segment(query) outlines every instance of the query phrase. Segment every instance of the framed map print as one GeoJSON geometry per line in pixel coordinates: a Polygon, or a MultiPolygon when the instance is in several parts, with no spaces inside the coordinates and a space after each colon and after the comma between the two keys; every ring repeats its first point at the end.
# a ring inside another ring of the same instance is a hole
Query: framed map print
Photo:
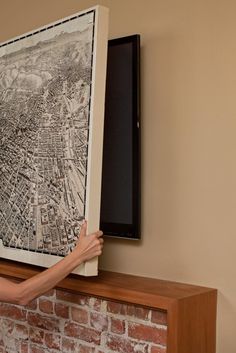
{"type": "MultiPolygon", "coordinates": [[[[104,107],[108,26],[108,9],[97,6],[43,27],[0,44],[0,257],[46,267],[50,266],[72,251],[84,219],[88,220],[88,234],[99,229],[101,181],[104,107]]],[[[97,275],[97,260],[95,259],[80,266],[74,273],[85,275],[97,275]]]]}

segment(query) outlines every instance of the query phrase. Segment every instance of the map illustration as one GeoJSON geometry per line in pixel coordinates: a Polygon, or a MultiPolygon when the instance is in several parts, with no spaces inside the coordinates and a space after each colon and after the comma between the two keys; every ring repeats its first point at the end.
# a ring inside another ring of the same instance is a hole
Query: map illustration
{"type": "Polygon", "coordinates": [[[93,51],[93,13],[84,14],[81,28],[78,19],[68,21],[70,30],[66,30],[67,22],[45,30],[43,41],[38,32],[22,39],[24,43],[20,46],[21,39],[17,40],[16,50],[6,51],[0,44],[0,238],[5,247],[32,251],[63,256],[73,248],[82,223],[85,217],[86,184],[89,135],[90,127],[89,123],[92,70],[91,66],[93,51]]]}

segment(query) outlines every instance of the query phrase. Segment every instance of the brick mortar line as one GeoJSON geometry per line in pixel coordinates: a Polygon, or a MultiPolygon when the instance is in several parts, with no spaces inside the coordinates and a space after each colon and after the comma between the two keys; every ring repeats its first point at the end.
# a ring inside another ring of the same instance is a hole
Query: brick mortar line
{"type": "MultiPolygon", "coordinates": [[[[107,317],[108,321],[108,329],[105,331],[116,335],[124,337],[128,337],[128,328],[129,324],[141,324],[148,327],[152,328],[166,331],[168,327],[165,325],[158,324],[143,320],[130,317],[120,316],[115,314],[109,315],[104,315],[104,314],[100,316],[107,317]],[[115,332],[111,331],[111,318],[119,319],[124,322],[125,326],[125,332],[120,334],[115,332]]],[[[58,328],[61,329],[59,332],[64,332],[65,324],[71,323],[87,328],[93,329],[97,331],[102,331],[91,325],[91,319],[89,314],[89,319],[87,323],[78,322],[69,317],[70,318],[62,318],[54,314],[49,314],[42,312],[38,312],[30,310],[26,314],[26,319],[23,320],[19,320],[12,318],[2,316],[1,318],[7,320],[16,324],[20,324],[24,326],[33,328],[35,327],[41,330],[50,332],[49,329],[43,329],[37,326],[29,325],[27,317],[29,313],[35,314],[39,314],[44,317],[48,319],[55,319],[59,321],[59,325],[58,328]]],[[[96,311],[92,310],[87,313],[101,313],[96,311]]]]}
{"type": "MultiPolygon", "coordinates": [[[[128,336],[128,326],[133,323],[138,325],[140,324],[145,326],[162,330],[167,330],[167,324],[159,324],[151,322],[151,316],[153,311],[159,311],[154,309],[149,309],[147,320],[138,318],[135,316],[125,314],[115,313],[107,310],[108,301],[102,300],[98,303],[98,307],[96,310],[96,297],[89,297],[87,302],[84,304],[79,304],[56,298],[56,292],[54,292],[53,296],[41,296],[42,299],[53,304],[53,313],[46,313],[39,308],[39,300],[36,301],[36,309],[30,308],[25,308],[21,306],[16,306],[26,314],[26,318],[22,320],[19,320],[2,316],[2,320],[6,320],[15,325],[21,325],[27,329],[29,334],[30,328],[34,329],[36,328],[44,333],[49,333],[60,336],[60,348],[62,348],[62,339],[65,338],[72,340],[77,343],[89,347],[94,348],[98,353],[100,349],[106,348],[107,338],[108,335],[129,340],[133,342],[141,343],[147,345],[150,352],[153,345],[154,346],[166,349],[166,346],[138,339],[128,336]],[[94,343],[90,343],[85,340],[78,339],[78,338],[65,335],[64,329],[66,322],[73,323],[80,326],[98,331],[101,335],[101,341],[99,346],[94,343]],[[29,313],[38,314],[48,319],[55,319],[59,321],[59,325],[58,327],[59,331],[52,332],[48,329],[43,329],[36,326],[29,325],[27,318],[29,313]],[[91,314],[101,315],[103,317],[107,318],[108,322],[108,326],[106,331],[102,331],[91,325],[91,314]],[[85,310],[88,314],[88,323],[84,324],[77,321],[72,320],[71,308],[75,308],[85,310]],[[111,320],[112,318],[123,321],[125,326],[125,333],[118,333],[111,331],[111,320]],[[69,309],[68,318],[64,318],[55,314],[55,304],[64,304],[69,309]]],[[[29,338],[28,338],[27,342],[34,345],[42,348],[42,344],[34,342],[29,338]]],[[[54,351],[54,349],[47,346],[44,341],[43,345],[47,350],[54,351]]],[[[142,307],[144,306],[131,305],[135,307],[142,307]]],[[[105,351],[108,353],[116,351],[105,351]]],[[[12,305],[13,309],[14,305],[12,305]]]]}
{"type": "MultiPolygon", "coordinates": [[[[97,310],[93,308],[91,308],[88,303],[84,305],[68,302],[60,299],[55,301],[50,301],[55,304],[57,303],[60,304],[60,303],[66,305],[69,309],[69,317],[73,322],[71,315],[71,308],[75,308],[82,309],[88,312],[89,313],[100,313],[100,314],[105,316],[106,315],[109,317],[115,317],[119,319],[124,319],[122,320],[129,318],[130,321],[133,321],[144,324],[150,323],[153,327],[155,324],[158,329],[160,325],[161,326],[167,327],[167,324],[161,324],[155,323],[151,321],[151,314],[153,310],[150,309],[149,312],[148,316],[148,320],[142,319],[135,316],[117,313],[114,313],[110,311],[106,310],[97,310]]],[[[37,310],[31,309],[33,310],[29,309],[30,311],[37,312],[42,315],[42,314],[47,316],[49,317],[56,313],[47,313],[43,311],[39,310],[39,305],[37,310]]],[[[56,317],[57,317],[61,319],[66,319],[61,317],[56,315],[56,317]]]]}
{"type": "MultiPolygon", "coordinates": [[[[112,318],[118,319],[122,321],[124,321],[128,323],[141,324],[148,327],[156,328],[166,330],[169,326],[164,324],[153,323],[152,321],[148,320],[141,319],[134,316],[119,314],[111,313],[109,312],[105,313],[91,309],[88,308],[88,310],[84,310],[89,314],[95,314],[99,315],[99,314],[105,318],[107,317],[110,323],[112,318]]],[[[69,310],[69,314],[70,314],[68,318],[64,318],[60,316],[56,315],[56,313],[46,313],[40,310],[41,309],[34,310],[30,309],[26,309],[26,318],[22,320],[18,320],[10,317],[5,316],[1,316],[1,318],[13,321],[19,323],[28,322],[27,318],[28,314],[39,314],[39,315],[48,319],[55,319],[66,322],[66,321],[70,321],[74,323],[79,324],[83,326],[88,326],[92,328],[91,323],[91,315],[88,316],[88,323],[83,323],[72,319],[71,310],[69,310]]],[[[71,309],[70,306],[69,309],[71,309]]],[[[79,307],[74,307],[77,308],[79,307]]]]}
{"type": "Polygon", "coordinates": [[[122,335],[111,332],[107,332],[107,333],[117,337],[119,338],[123,338],[139,343],[139,342],[141,343],[155,345],[160,345],[155,343],[154,342],[146,341],[145,341],[141,339],[135,338],[134,338],[130,336],[122,335]]]}

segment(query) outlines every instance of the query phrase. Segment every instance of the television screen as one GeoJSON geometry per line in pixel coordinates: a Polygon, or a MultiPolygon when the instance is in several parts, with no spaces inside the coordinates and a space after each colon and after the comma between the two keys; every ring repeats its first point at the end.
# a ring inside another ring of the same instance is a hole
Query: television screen
{"type": "Polygon", "coordinates": [[[126,37],[110,40],[108,44],[108,56],[105,110],[102,181],[101,210],[100,226],[105,235],[124,238],[135,239],[140,239],[140,133],[139,110],[140,100],[139,96],[140,86],[140,35],[133,35],[126,37]]]}

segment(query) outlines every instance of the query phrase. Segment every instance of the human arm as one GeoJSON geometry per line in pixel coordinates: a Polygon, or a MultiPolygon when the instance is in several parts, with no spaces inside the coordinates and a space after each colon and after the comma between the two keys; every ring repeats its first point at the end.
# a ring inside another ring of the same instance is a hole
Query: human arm
{"type": "Polygon", "coordinates": [[[79,239],[74,250],[68,255],[50,268],[20,283],[15,283],[3,278],[0,278],[0,301],[13,303],[23,305],[25,305],[35,298],[39,296],[55,286],[59,282],[78,266],[84,262],[89,260],[97,256],[101,255],[103,245],[102,232],[100,231],[87,235],[86,236],[87,226],[86,221],[82,226],[79,239]]]}

